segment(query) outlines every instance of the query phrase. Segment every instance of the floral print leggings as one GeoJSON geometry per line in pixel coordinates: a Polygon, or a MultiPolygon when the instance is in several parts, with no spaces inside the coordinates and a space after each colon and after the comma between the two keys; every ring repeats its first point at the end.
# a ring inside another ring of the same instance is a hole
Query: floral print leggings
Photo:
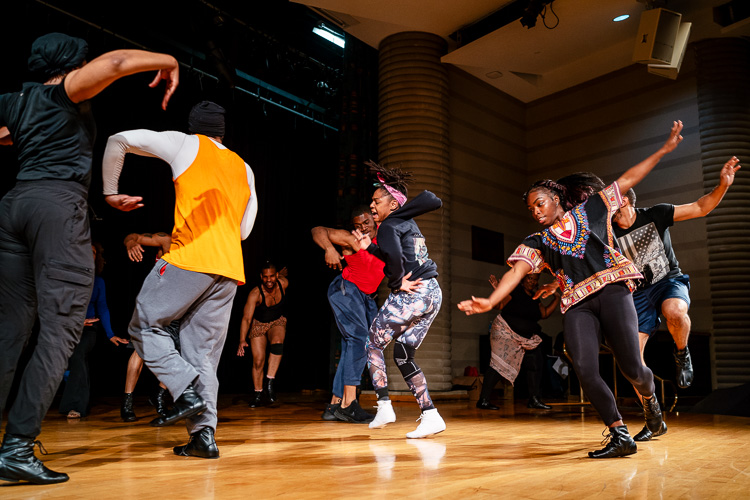
{"type": "Polygon", "coordinates": [[[433,408],[424,375],[414,361],[411,353],[419,347],[425,337],[430,326],[440,310],[442,299],[442,292],[436,278],[423,281],[423,286],[416,292],[410,294],[405,292],[391,293],[379,312],[371,326],[366,347],[370,374],[375,390],[388,388],[385,360],[383,352],[386,346],[394,339],[404,345],[394,350],[394,358],[408,385],[422,410],[433,408]]]}

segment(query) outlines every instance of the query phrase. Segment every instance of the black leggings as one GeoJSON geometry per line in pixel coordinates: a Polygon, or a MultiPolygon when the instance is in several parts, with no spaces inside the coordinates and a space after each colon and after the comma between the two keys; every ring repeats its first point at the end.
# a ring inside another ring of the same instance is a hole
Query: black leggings
{"type": "Polygon", "coordinates": [[[602,335],[613,352],[619,368],[628,381],[644,396],[651,396],[654,392],[653,374],[650,369],[642,365],[639,348],[637,316],[630,292],[624,284],[616,283],[606,286],[598,292],[568,310],[564,316],[564,339],[583,390],[607,426],[621,419],[613,394],[602,378],[599,371],[599,353],[602,335]]]}

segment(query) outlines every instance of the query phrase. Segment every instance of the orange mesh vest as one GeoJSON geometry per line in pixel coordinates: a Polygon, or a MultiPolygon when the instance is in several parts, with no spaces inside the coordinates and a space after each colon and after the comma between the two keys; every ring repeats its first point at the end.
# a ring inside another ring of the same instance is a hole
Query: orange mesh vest
{"type": "Polygon", "coordinates": [[[244,269],[241,245],[241,223],[250,195],[244,161],[232,151],[220,148],[204,135],[197,135],[200,142],[198,154],[192,164],[175,181],[175,224],[169,253],[164,255],[164,260],[182,269],[209,274],[217,274],[244,283],[244,269]]]}

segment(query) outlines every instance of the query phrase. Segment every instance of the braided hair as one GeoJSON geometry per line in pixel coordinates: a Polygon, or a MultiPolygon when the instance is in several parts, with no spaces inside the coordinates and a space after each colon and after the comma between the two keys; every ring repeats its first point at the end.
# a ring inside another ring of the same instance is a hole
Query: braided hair
{"type": "Polygon", "coordinates": [[[377,185],[387,191],[386,186],[396,190],[403,194],[405,198],[408,197],[408,193],[407,186],[412,177],[411,172],[405,172],[398,168],[392,168],[384,167],[370,160],[365,163],[374,174],[378,177],[378,181],[377,185]]]}
{"type": "Polygon", "coordinates": [[[579,172],[562,177],[556,181],[548,179],[536,181],[527,191],[523,196],[524,203],[527,203],[529,194],[533,191],[540,190],[546,190],[550,196],[558,196],[560,204],[564,211],[568,211],[577,205],[585,201],[593,194],[603,189],[605,185],[601,178],[590,172],[579,172]]]}

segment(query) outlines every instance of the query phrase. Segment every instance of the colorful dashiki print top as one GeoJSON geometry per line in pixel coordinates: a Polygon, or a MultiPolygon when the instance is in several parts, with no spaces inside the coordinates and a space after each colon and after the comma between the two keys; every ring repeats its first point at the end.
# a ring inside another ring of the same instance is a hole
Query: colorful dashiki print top
{"type": "Polygon", "coordinates": [[[564,214],[558,222],[542,231],[528,236],[508,259],[509,266],[518,261],[527,262],[532,268],[532,274],[546,269],[555,276],[562,292],[561,310],[564,314],[569,308],[611,282],[626,281],[631,291],[635,288],[631,280],[642,278],[636,266],[623,255],[617,247],[614,238],[611,217],[622,204],[622,198],[618,184],[615,182],[564,214]]]}

